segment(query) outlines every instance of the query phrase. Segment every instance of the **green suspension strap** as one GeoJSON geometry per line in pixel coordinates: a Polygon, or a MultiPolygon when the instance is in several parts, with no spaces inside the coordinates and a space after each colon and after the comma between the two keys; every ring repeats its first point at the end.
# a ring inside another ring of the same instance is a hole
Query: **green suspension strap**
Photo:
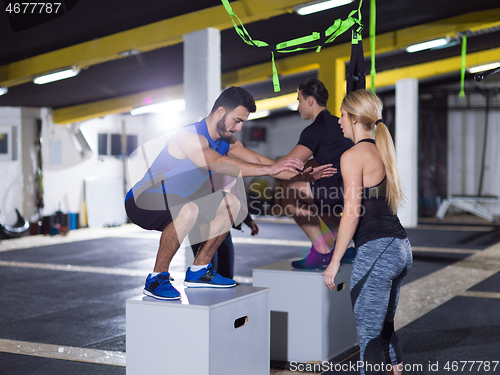
{"type": "Polygon", "coordinates": [[[375,88],[375,77],[376,73],[375,64],[375,46],[376,42],[375,38],[376,30],[376,0],[371,0],[370,9],[370,35],[371,57],[371,68],[370,72],[371,80],[371,91],[375,94],[376,89],[375,88]]]}
{"type": "Polygon", "coordinates": [[[462,98],[465,97],[464,84],[465,79],[466,59],[467,42],[467,38],[466,35],[462,35],[462,41],[461,62],[461,86],[460,91],[458,96],[462,98]]]}
{"type": "Polygon", "coordinates": [[[314,32],[310,35],[279,43],[274,47],[263,41],[253,40],[238,17],[233,10],[228,0],[221,0],[232,21],[235,30],[245,43],[252,46],[269,49],[271,51],[272,61],[273,81],[274,91],[279,93],[280,89],[279,79],[275,63],[275,52],[283,53],[287,53],[313,49],[319,52],[324,45],[333,41],[337,37],[350,29],[357,23],[362,29],[361,20],[361,13],[360,11],[362,0],[360,0],[360,4],[358,9],[351,12],[346,20],[337,19],[324,33],[314,32]],[[303,46],[311,43],[317,43],[313,46],[303,46]],[[358,18],[353,17],[355,12],[358,12],[358,18]]]}

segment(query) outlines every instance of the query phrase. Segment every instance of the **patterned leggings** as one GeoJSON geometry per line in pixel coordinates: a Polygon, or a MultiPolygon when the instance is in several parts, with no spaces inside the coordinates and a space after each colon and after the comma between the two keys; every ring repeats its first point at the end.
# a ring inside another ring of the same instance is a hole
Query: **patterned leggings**
{"type": "Polygon", "coordinates": [[[404,278],[411,268],[412,264],[412,256],[411,247],[408,239],[400,239],[392,237],[388,237],[370,241],[358,248],[351,275],[351,297],[356,324],[360,348],[360,360],[365,365],[361,370],[362,375],[368,374],[372,375],[385,374],[385,367],[390,364],[395,365],[402,362],[402,355],[400,345],[394,330],[394,320],[400,289],[404,278]]]}

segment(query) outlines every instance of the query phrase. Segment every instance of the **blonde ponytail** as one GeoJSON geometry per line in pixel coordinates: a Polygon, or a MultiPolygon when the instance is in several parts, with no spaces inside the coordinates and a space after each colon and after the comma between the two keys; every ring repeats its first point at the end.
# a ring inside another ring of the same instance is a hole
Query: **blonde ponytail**
{"type": "Polygon", "coordinates": [[[385,167],[387,186],[387,201],[389,207],[395,214],[403,198],[403,194],[396,159],[394,144],[389,131],[385,124],[381,121],[382,109],[382,101],[374,94],[370,91],[364,90],[357,90],[348,94],[343,100],[341,107],[354,119],[364,126],[365,129],[373,131],[376,123],[378,124],[375,136],[376,145],[385,167]]]}
{"type": "Polygon", "coordinates": [[[402,201],[403,195],[399,173],[397,168],[396,155],[393,141],[389,131],[385,124],[382,122],[378,122],[375,138],[376,145],[385,167],[387,186],[387,198],[388,204],[393,213],[396,213],[398,208],[402,201]]]}

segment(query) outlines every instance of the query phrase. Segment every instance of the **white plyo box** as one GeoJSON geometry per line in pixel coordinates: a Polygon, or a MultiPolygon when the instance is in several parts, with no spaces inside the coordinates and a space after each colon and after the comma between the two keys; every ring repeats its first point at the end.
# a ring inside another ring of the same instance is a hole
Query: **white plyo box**
{"type": "Polygon", "coordinates": [[[164,301],[145,296],[131,298],[126,301],[126,357],[126,375],[162,374],[177,375],[191,374],[204,375],[268,375],[270,370],[269,331],[269,289],[241,285],[229,289],[185,288],[176,286],[181,293],[181,301],[164,301]]]}
{"type": "Polygon", "coordinates": [[[331,291],[324,285],[322,271],[314,270],[299,270],[292,267],[290,262],[297,259],[290,259],[253,269],[253,286],[270,288],[271,332],[270,354],[271,360],[304,363],[315,361],[328,361],[358,344],[355,320],[353,315],[350,294],[350,284],[351,264],[342,264],[336,278],[337,290],[331,291]]]}

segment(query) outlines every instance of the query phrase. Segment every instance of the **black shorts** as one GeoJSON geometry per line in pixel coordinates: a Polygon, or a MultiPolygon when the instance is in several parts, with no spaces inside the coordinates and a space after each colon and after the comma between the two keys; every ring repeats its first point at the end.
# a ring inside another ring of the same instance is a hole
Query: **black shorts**
{"type": "Polygon", "coordinates": [[[213,220],[220,205],[226,193],[222,191],[218,191],[214,192],[210,189],[200,189],[187,198],[174,195],[143,191],[138,197],[131,197],[125,201],[125,207],[127,215],[132,222],[144,229],[163,231],[177,216],[183,206],[190,202],[196,201],[199,208],[199,216],[196,224],[208,223],[213,220]]]}
{"type": "Polygon", "coordinates": [[[310,185],[314,202],[320,213],[325,213],[329,212],[339,216],[343,209],[343,181],[341,175],[336,174],[331,177],[322,178],[310,183],[310,185]]]}

